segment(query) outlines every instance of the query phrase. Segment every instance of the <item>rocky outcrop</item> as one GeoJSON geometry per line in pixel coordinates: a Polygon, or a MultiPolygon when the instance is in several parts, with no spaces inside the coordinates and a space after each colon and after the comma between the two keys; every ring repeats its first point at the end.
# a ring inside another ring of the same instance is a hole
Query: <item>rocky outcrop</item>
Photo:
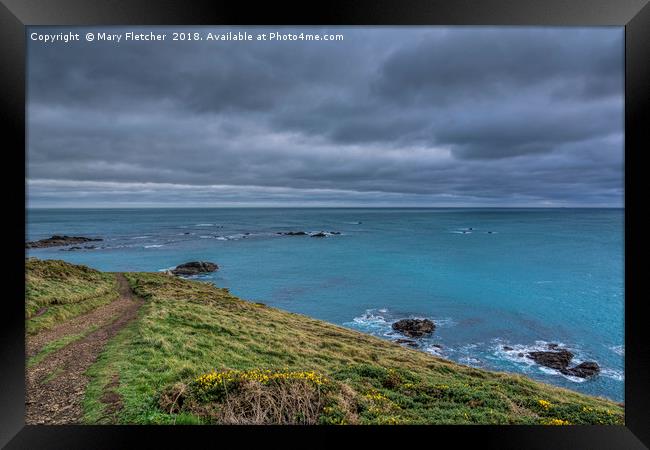
{"type": "Polygon", "coordinates": [[[408,337],[421,337],[429,334],[433,332],[435,328],[435,324],[429,319],[402,319],[392,324],[392,329],[398,331],[408,337]]]}
{"type": "Polygon", "coordinates": [[[586,378],[591,377],[596,375],[600,372],[600,368],[598,364],[594,362],[588,361],[590,362],[584,362],[572,368],[569,368],[561,371],[563,374],[582,378],[586,378]]]}
{"type": "Polygon", "coordinates": [[[313,232],[309,233],[304,231],[289,231],[287,232],[277,232],[276,234],[280,235],[289,236],[300,236],[321,237],[325,237],[333,235],[340,235],[342,232],[332,231],[329,232],[325,231],[313,232]]]}
{"type": "MultiPolygon", "coordinates": [[[[541,351],[531,352],[526,355],[528,358],[532,359],[537,363],[546,367],[552,368],[565,375],[586,378],[597,375],[600,371],[600,367],[596,362],[590,361],[581,363],[573,367],[568,367],[575,354],[567,350],[561,349],[556,351],[541,351]]],[[[549,344],[549,348],[557,349],[558,345],[556,344],[549,344]]]]}
{"type": "Polygon", "coordinates": [[[54,235],[49,238],[39,240],[25,243],[26,248],[45,248],[59,246],[64,246],[89,242],[102,241],[102,238],[92,238],[80,236],[54,235]]]}
{"type": "Polygon", "coordinates": [[[212,272],[218,270],[218,265],[212,262],[196,261],[182,264],[171,270],[172,275],[176,275],[189,276],[212,272]]]}
{"type": "Polygon", "coordinates": [[[533,359],[537,363],[543,366],[559,370],[567,368],[574,355],[567,350],[560,350],[558,351],[537,351],[528,353],[528,358],[533,359]]]}
{"type": "Polygon", "coordinates": [[[318,232],[310,234],[311,237],[326,237],[335,235],[339,235],[342,233],[335,231],[331,231],[327,232],[325,231],[322,231],[318,232]]]}

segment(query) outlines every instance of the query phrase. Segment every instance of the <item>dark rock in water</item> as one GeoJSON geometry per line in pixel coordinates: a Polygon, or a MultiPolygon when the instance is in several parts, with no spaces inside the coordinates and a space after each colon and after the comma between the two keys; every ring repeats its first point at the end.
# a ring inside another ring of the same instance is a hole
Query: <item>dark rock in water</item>
{"type": "Polygon", "coordinates": [[[37,241],[27,242],[25,245],[26,248],[44,248],[58,246],[67,246],[67,245],[83,243],[87,242],[102,241],[102,238],[91,238],[79,236],[54,235],[49,238],[43,239],[37,241]]]}
{"type": "Polygon", "coordinates": [[[439,344],[433,344],[432,346],[436,348],[441,349],[443,348],[443,346],[439,344]]]}
{"type": "Polygon", "coordinates": [[[503,350],[508,351],[514,350],[513,349],[513,348],[509,346],[503,346],[503,350]]]}
{"type": "Polygon", "coordinates": [[[281,232],[279,233],[288,236],[304,236],[309,234],[303,231],[290,231],[288,232],[281,232]]]}
{"type": "Polygon", "coordinates": [[[60,251],[72,251],[86,249],[90,250],[91,249],[96,249],[97,247],[93,245],[87,245],[82,247],[80,246],[73,246],[65,248],[60,249],[60,251]]]}
{"type": "Polygon", "coordinates": [[[589,361],[591,362],[584,362],[572,368],[560,370],[562,374],[583,378],[587,378],[596,375],[600,372],[600,368],[598,363],[589,361]]]}
{"type": "Polygon", "coordinates": [[[435,328],[435,324],[429,319],[402,319],[392,324],[392,329],[400,332],[409,337],[420,337],[433,332],[435,328]]]}
{"type": "Polygon", "coordinates": [[[330,234],[333,235],[340,235],[341,233],[342,232],[334,231],[330,231],[330,234]]]}
{"type": "Polygon", "coordinates": [[[397,339],[395,342],[399,344],[405,344],[411,347],[418,347],[418,343],[415,341],[411,339],[397,339]]]}
{"type": "Polygon", "coordinates": [[[544,366],[558,370],[566,369],[574,355],[568,351],[563,349],[558,351],[537,351],[528,353],[528,358],[533,359],[537,363],[544,366]]]}
{"type": "Polygon", "coordinates": [[[328,235],[327,233],[323,232],[320,232],[309,235],[312,237],[327,237],[328,235]]]}
{"type": "Polygon", "coordinates": [[[519,357],[523,357],[525,356],[524,353],[520,352],[516,355],[519,357]]]}
{"type": "Polygon", "coordinates": [[[179,265],[174,269],[171,270],[171,273],[175,275],[195,275],[203,273],[213,272],[219,269],[217,265],[211,262],[196,261],[194,262],[190,262],[179,265]]]}
{"type": "Polygon", "coordinates": [[[548,345],[547,343],[547,348],[551,349],[552,350],[557,349],[559,346],[559,344],[555,343],[549,343],[548,345]]]}

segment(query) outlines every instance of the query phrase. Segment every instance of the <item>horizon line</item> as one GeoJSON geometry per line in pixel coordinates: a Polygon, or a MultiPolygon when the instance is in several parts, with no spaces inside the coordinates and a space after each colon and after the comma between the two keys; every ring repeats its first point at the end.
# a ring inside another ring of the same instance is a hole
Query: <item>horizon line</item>
{"type": "Polygon", "coordinates": [[[518,206],[389,206],[314,206],[250,206],[244,205],[240,206],[232,205],[227,206],[83,206],[79,207],[75,206],[26,206],[25,210],[48,209],[76,209],[80,210],[89,209],[192,209],[244,209],[248,208],[253,209],[625,209],[625,206],[518,206]]]}

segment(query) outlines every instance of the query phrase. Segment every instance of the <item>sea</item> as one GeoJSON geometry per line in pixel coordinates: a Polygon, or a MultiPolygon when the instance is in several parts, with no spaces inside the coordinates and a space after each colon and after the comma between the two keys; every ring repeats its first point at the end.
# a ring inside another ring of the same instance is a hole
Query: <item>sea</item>
{"type": "Polygon", "coordinates": [[[403,337],[392,330],[392,323],[403,318],[429,318],[437,325],[433,334],[418,341],[419,350],[469,366],[521,374],[554,385],[623,402],[624,396],[624,209],[469,208],[247,208],[27,209],[26,240],[37,240],[57,234],[103,238],[91,249],[48,248],[28,250],[26,255],[46,259],[59,259],[107,271],[163,271],[189,261],[200,260],[218,263],[219,271],[199,277],[244,298],[391,340],[403,337]],[[587,380],[564,375],[524,357],[527,351],[546,350],[551,343],[574,352],[574,362],[595,361],[602,367],[599,375],[587,380]],[[325,237],[279,235],[288,231],[325,232],[325,237]]]}

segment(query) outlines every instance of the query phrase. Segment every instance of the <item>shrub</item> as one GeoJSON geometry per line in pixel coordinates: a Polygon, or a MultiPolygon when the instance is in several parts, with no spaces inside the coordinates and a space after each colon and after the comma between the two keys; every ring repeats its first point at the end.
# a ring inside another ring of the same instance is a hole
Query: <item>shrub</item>
{"type": "Polygon", "coordinates": [[[311,371],[282,371],[253,369],[246,371],[235,370],[213,371],[202,375],[194,379],[187,385],[179,383],[161,393],[159,404],[162,409],[172,414],[189,412],[214,423],[227,424],[316,424],[328,399],[327,394],[330,390],[330,381],[318,373],[311,371]]]}

